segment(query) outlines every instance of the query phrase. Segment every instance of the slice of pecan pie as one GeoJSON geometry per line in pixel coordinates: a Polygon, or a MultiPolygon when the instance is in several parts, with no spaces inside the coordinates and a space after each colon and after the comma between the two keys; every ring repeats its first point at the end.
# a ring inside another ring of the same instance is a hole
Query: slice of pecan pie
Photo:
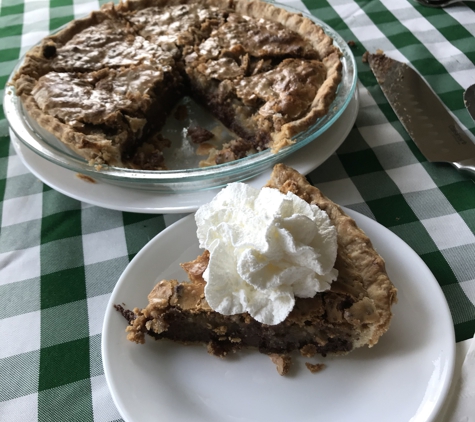
{"type": "Polygon", "coordinates": [[[208,164],[230,161],[267,148],[277,151],[292,142],[292,137],[312,124],[327,112],[341,78],[341,53],[319,26],[306,18],[257,0],[130,0],[115,6],[109,3],[85,18],[76,20],[56,34],[47,37],[27,54],[24,63],[14,78],[14,85],[29,115],[43,127],[91,163],[143,169],[165,169],[162,152],[168,141],[161,138],[160,131],[173,108],[183,96],[188,95],[204,105],[235,134],[236,138],[220,151],[214,151],[208,164]]]}
{"type": "Polygon", "coordinates": [[[291,168],[277,164],[267,185],[284,193],[292,192],[309,203],[317,205],[327,213],[337,230],[338,251],[335,266],[339,273],[337,280],[332,283],[330,290],[318,293],[312,298],[297,298],[294,308],[284,321],[276,325],[261,324],[246,313],[226,316],[214,311],[209,307],[204,294],[205,281],[202,276],[207,266],[209,255],[206,251],[195,260],[181,265],[189,276],[189,282],[179,282],[175,280],[164,280],[159,282],[148,296],[149,304],[145,309],[134,309],[133,313],[117,307],[129,321],[127,338],[137,343],[144,343],[146,334],[158,339],[164,338],[185,343],[199,342],[207,344],[210,353],[220,356],[247,347],[256,348],[262,353],[270,355],[276,361],[287,362],[287,354],[298,349],[305,356],[336,354],[345,354],[358,347],[375,345],[389,327],[391,316],[391,305],[396,302],[396,289],[387,276],[384,260],[373,248],[370,240],[351,218],[344,213],[340,207],[327,198],[316,188],[309,184],[303,176],[291,168]]]}

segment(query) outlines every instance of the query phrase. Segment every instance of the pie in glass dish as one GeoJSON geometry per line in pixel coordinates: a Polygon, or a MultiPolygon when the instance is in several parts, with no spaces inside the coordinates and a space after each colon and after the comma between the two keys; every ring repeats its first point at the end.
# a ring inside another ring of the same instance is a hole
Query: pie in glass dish
{"type": "MultiPolygon", "coordinates": [[[[336,94],[342,73],[341,52],[321,27],[306,17],[258,0],[129,0],[115,5],[107,4],[87,17],[73,21],[62,30],[45,38],[25,56],[25,60],[13,79],[13,83],[27,113],[32,119],[92,165],[104,165],[147,170],[163,170],[167,168],[162,152],[171,142],[160,134],[166,120],[183,97],[189,96],[203,106],[233,133],[234,139],[210,150],[206,165],[219,164],[236,160],[269,148],[276,152],[293,143],[293,137],[310,126],[327,113],[336,94]]],[[[198,137],[196,143],[202,142],[203,137],[198,137]]]]}
{"type": "MultiPolygon", "coordinates": [[[[365,346],[372,347],[388,329],[392,316],[391,307],[397,300],[397,290],[387,275],[383,258],[375,251],[369,238],[339,206],[326,197],[295,170],[280,163],[274,169],[266,186],[286,194],[291,192],[309,204],[316,205],[327,214],[331,223],[335,227],[337,249],[334,267],[339,273],[329,289],[317,293],[312,297],[296,297],[294,307],[285,319],[277,324],[263,324],[246,312],[232,315],[224,315],[211,309],[205,295],[206,282],[202,276],[208,266],[210,253],[206,250],[193,261],[181,264],[189,279],[186,283],[175,280],[163,280],[157,283],[148,297],[149,304],[143,309],[126,310],[120,305],[115,306],[128,321],[127,338],[135,343],[144,343],[146,338],[167,339],[182,343],[202,343],[207,345],[208,352],[221,357],[244,348],[252,348],[270,356],[277,366],[279,373],[284,374],[289,370],[291,352],[299,351],[305,357],[347,354],[357,348],[365,346]]],[[[321,369],[321,365],[309,363],[306,367],[315,372],[321,369]]]]}

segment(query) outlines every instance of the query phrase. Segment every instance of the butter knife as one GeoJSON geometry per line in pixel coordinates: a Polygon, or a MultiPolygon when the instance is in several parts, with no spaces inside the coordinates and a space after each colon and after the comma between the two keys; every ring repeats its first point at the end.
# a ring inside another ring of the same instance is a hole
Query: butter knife
{"type": "Polygon", "coordinates": [[[470,172],[471,176],[475,176],[475,145],[445,107],[441,101],[424,80],[417,72],[406,64],[392,59],[383,54],[369,54],[368,62],[386,98],[404,127],[425,157],[431,162],[446,162],[463,171],[470,172]]]}

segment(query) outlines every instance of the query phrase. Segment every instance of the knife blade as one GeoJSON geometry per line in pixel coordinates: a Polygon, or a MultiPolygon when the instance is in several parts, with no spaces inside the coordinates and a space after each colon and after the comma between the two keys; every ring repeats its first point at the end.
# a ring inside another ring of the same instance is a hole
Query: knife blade
{"type": "Polygon", "coordinates": [[[383,54],[369,54],[368,62],[383,92],[398,118],[423,155],[431,162],[447,162],[453,165],[458,169],[468,171],[475,175],[475,145],[445,107],[439,98],[432,90],[425,81],[416,71],[406,64],[390,58],[383,54]]]}

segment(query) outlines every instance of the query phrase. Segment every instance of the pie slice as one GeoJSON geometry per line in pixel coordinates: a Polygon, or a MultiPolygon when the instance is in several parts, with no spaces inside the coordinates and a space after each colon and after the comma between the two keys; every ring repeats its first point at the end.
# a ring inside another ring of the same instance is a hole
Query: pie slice
{"type": "Polygon", "coordinates": [[[391,307],[396,301],[397,291],[386,273],[384,260],[373,248],[370,240],[351,218],[344,213],[340,207],[327,198],[296,171],[279,163],[274,169],[267,186],[285,193],[290,191],[309,203],[317,205],[326,212],[337,230],[338,251],[335,266],[339,273],[337,280],[332,283],[330,290],[318,293],[312,298],[296,298],[294,309],[284,321],[276,325],[261,324],[246,313],[227,316],[213,311],[207,303],[204,293],[205,282],[202,276],[208,264],[209,255],[207,251],[193,261],[181,265],[188,275],[189,281],[161,280],[148,295],[149,305],[145,308],[126,312],[121,306],[117,307],[129,321],[127,339],[137,343],[144,343],[146,335],[159,339],[167,339],[184,343],[205,343],[211,354],[222,356],[242,348],[256,348],[262,353],[270,355],[280,368],[288,368],[288,353],[298,350],[306,357],[316,355],[341,355],[363,346],[373,347],[388,329],[392,315],[391,307]]]}
{"type": "Polygon", "coordinates": [[[91,164],[151,170],[166,170],[162,152],[169,143],[161,137],[160,132],[168,116],[183,96],[190,96],[202,104],[237,136],[219,151],[215,149],[205,163],[212,165],[234,160],[268,148],[276,151],[293,142],[292,137],[308,127],[328,112],[341,78],[341,52],[318,25],[306,18],[260,1],[236,0],[131,0],[115,6],[111,2],[85,18],[76,20],[56,34],[47,37],[27,54],[24,63],[13,79],[16,91],[31,118],[91,164]]]}

